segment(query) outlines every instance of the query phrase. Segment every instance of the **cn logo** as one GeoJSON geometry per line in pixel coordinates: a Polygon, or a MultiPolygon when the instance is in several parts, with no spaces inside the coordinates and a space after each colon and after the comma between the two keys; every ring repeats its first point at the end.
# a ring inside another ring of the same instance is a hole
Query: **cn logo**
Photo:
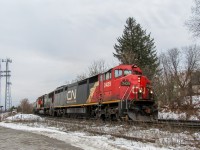
{"type": "Polygon", "coordinates": [[[69,90],[67,93],[67,100],[75,100],[76,98],[76,89],[72,89],[74,90],[69,90]]]}
{"type": "Polygon", "coordinates": [[[111,82],[110,81],[105,83],[104,84],[104,89],[106,87],[110,87],[111,86],[111,82]]]}

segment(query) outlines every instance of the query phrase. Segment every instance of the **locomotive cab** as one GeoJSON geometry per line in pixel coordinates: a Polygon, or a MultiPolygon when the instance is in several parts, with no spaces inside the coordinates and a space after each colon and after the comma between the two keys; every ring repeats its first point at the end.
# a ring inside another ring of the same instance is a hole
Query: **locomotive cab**
{"type": "Polygon", "coordinates": [[[44,106],[44,99],[45,95],[38,97],[38,99],[36,101],[34,113],[39,114],[43,114],[44,110],[43,112],[44,106]]]}

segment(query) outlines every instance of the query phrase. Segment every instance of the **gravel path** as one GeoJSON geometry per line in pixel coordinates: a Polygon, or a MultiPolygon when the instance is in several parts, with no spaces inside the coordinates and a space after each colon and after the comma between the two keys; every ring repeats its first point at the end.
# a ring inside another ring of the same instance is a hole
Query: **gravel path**
{"type": "Polygon", "coordinates": [[[81,150],[81,149],[70,145],[62,141],[56,140],[57,139],[52,139],[48,137],[41,135],[36,134],[28,132],[15,130],[6,128],[0,127],[0,149],[11,150],[81,150]]]}

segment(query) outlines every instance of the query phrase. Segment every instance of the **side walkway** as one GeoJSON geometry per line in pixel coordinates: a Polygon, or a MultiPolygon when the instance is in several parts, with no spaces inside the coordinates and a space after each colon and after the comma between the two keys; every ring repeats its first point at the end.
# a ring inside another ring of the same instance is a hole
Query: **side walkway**
{"type": "Polygon", "coordinates": [[[15,130],[6,128],[0,127],[0,149],[11,150],[81,150],[81,149],[70,145],[62,141],[56,140],[57,139],[52,139],[48,137],[28,132],[15,130]]]}

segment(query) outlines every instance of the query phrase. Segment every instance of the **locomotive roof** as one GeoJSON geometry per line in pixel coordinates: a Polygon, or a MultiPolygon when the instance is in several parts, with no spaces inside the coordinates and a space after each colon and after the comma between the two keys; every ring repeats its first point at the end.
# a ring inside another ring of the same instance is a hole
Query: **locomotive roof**
{"type": "Polygon", "coordinates": [[[127,67],[130,67],[134,68],[140,72],[142,72],[140,68],[138,67],[136,67],[138,66],[134,64],[132,65],[121,64],[119,65],[109,69],[106,71],[102,73],[100,73],[96,75],[91,76],[84,79],[70,84],[66,84],[58,87],[53,91],[55,91],[59,89],[61,89],[65,87],[71,87],[77,85],[79,83],[87,81],[89,79],[96,77],[100,74],[102,74],[111,70],[115,68],[123,69],[127,69],[127,67]]]}
{"type": "Polygon", "coordinates": [[[57,87],[55,90],[62,88],[67,86],[68,85],[64,85],[57,87]]]}
{"type": "MultiPolygon", "coordinates": [[[[69,84],[66,84],[58,87],[54,90],[49,93],[47,93],[50,94],[57,90],[61,89],[65,87],[71,87],[76,85],[82,82],[87,82],[87,80],[93,78],[98,77],[99,74],[102,74],[116,68],[123,69],[127,69],[127,67],[131,67],[130,66],[136,70],[140,72],[142,72],[140,68],[138,67],[136,67],[138,66],[134,64],[132,65],[121,64],[119,65],[109,69],[106,71],[102,73],[100,73],[96,75],[91,76],[82,80],[69,84]]],[[[41,96],[37,99],[44,97],[46,95],[48,95],[46,94],[45,94],[41,96]]]]}

